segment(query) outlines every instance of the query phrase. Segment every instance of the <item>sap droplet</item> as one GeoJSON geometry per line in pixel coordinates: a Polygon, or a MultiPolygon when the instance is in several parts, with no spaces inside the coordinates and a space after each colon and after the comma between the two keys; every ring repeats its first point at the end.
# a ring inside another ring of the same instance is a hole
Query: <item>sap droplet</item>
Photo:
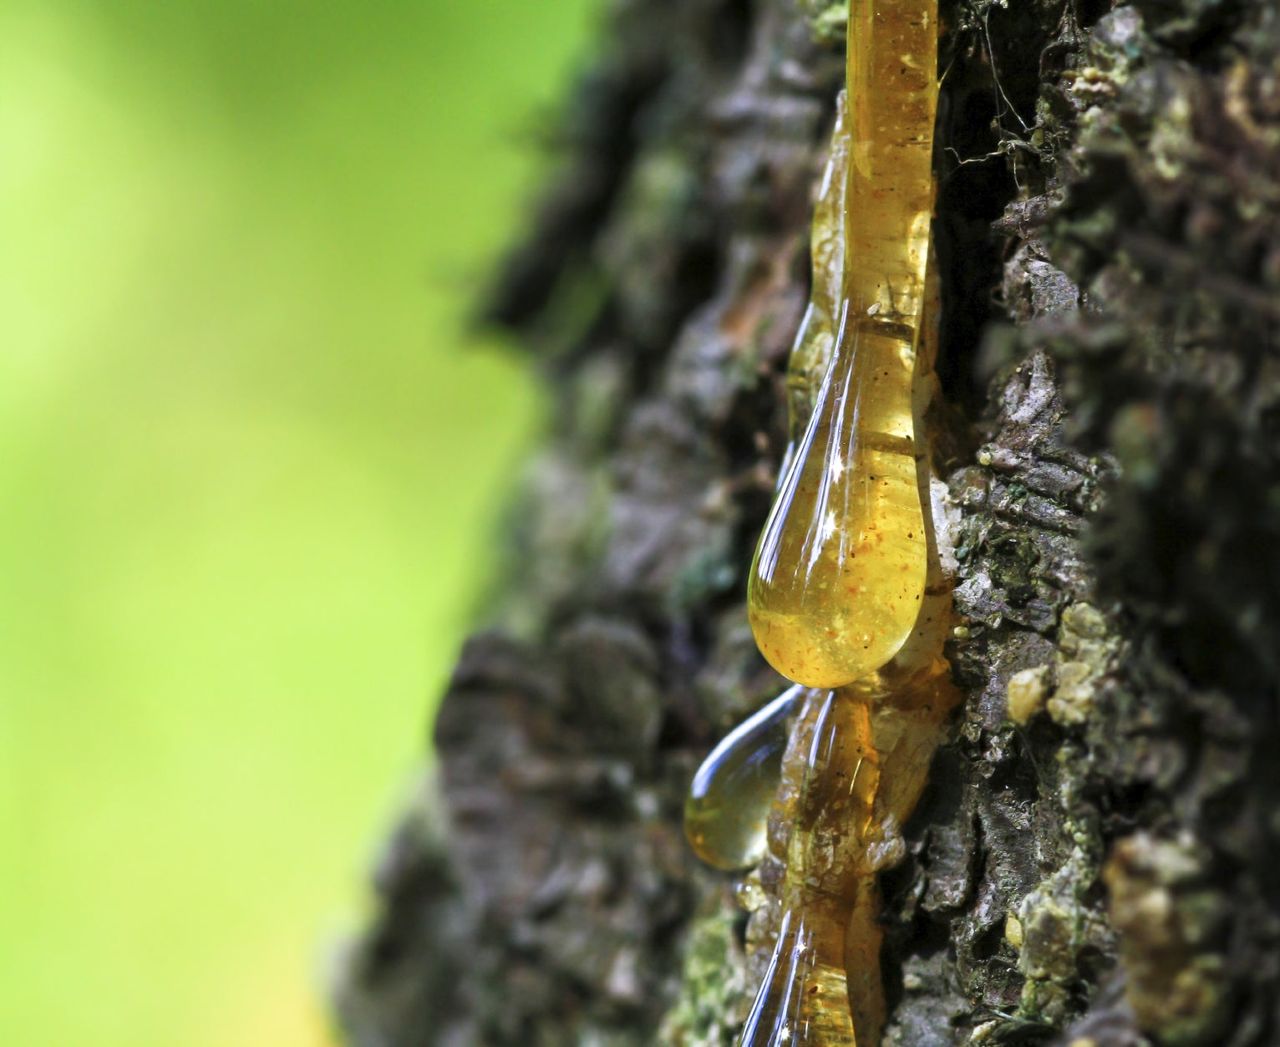
{"type": "Polygon", "coordinates": [[[701,764],[693,780],[685,805],[684,820],[685,834],[697,855],[711,866],[726,870],[739,870],[755,864],[764,856],[766,822],[778,783],[782,756],[788,740],[787,722],[797,708],[806,690],[798,686],[788,689],[726,735],[701,764]]]}
{"type": "MultiPolygon", "coordinates": [[[[842,263],[838,334],[807,425],[788,466],[757,550],[749,585],[750,622],[763,655],[785,677],[814,688],[843,687],[884,666],[909,637],[924,595],[928,554],[918,462],[925,456],[923,434],[917,432],[915,381],[928,375],[927,362],[915,368],[925,300],[925,273],[933,199],[932,144],[937,97],[936,38],[925,13],[932,0],[854,0],[850,4],[847,95],[847,170],[841,249],[824,252],[842,263]],[[919,56],[910,67],[900,63],[903,52],[919,56]]],[[[826,282],[814,281],[814,301],[832,298],[826,282]]]]}
{"type": "Polygon", "coordinates": [[[915,324],[880,316],[851,315],[846,303],[841,332],[807,428],[787,471],[759,543],[749,582],[749,609],[754,636],[765,658],[785,677],[813,688],[843,687],[886,664],[910,636],[926,585],[927,552],[912,406],[915,324]]]}

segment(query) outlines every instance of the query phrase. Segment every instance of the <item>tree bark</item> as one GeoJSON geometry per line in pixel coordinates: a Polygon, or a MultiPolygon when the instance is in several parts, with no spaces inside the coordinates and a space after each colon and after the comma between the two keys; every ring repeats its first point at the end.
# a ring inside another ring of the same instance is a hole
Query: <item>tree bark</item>
{"type": "MultiPolygon", "coordinates": [[[[1144,0],[1114,10],[1098,0],[973,0],[944,7],[937,236],[944,296],[941,372],[952,437],[945,451],[962,620],[948,653],[966,700],[907,833],[907,859],[883,876],[890,1044],[1280,1045],[1280,516],[1280,12],[1266,0],[1144,0]]],[[[355,1045],[733,1043],[767,956],[750,947],[736,879],[699,866],[681,838],[681,804],[694,767],[719,736],[783,686],[756,654],[744,614],[745,577],[785,438],[784,362],[806,299],[808,213],[841,82],[842,3],[790,0],[614,0],[596,65],[577,87],[561,125],[562,168],[483,308],[531,350],[554,400],[554,421],[511,516],[511,550],[487,628],[467,643],[434,727],[439,769],[388,844],[376,875],[379,911],[345,956],[335,993],[342,1025],[355,1045]]],[[[769,935],[767,906],[752,915],[751,940],[769,935]]]]}

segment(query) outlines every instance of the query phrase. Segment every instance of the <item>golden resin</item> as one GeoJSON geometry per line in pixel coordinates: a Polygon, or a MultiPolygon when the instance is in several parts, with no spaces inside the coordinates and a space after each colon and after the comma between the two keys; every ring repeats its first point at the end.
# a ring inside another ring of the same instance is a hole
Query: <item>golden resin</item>
{"type": "Polygon", "coordinates": [[[785,479],[791,461],[812,415],[817,394],[832,357],[843,295],[845,228],[845,200],[848,177],[849,138],[846,126],[846,96],[842,91],[837,100],[836,118],[826,163],[815,206],[810,239],[811,273],[811,297],[794,341],[788,362],[787,381],[789,429],[779,480],[785,479]]]}
{"type": "MultiPolygon", "coordinates": [[[[752,564],[748,597],[752,628],[764,657],[785,677],[813,688],[843,687],[886,664],[905,643],[918,616],[926,580],[926,539],[916,460],[924,453],[913,409],[933,192],[931,158],[936,100],[936,3],[926,0],[850,0],[848,60],[848,129],[842,297],[837,306],[837,335],[808,423],[790,460],[752,564]]],[[[816,281],[814,299],[830,298],[826,282],[816,281]]]]}
{"type": "Polygon", "coordinates": [[[781,784],[771,820],[770,849],[786,868],[779,891],[783,914],[769,966],[742,1035],[741,1047],[877,1047],[887,1015],[881,982],[878,873],[902,857],[901,826],[911,814],[926,783],[930,760],[958,697],[941,660],[891,692],[852,687],[825,694],[814,692],[802,711],[783,763],[781,784]]]}
{"type": "Polygon", "coordinates": [[[778,786],[782,757],[788,741],[788,726],[807,692],[797,685],[784,692],[728,734],[705,759],[695,775],[684,807],[684,828],[687,839],[697,856],[712,867],[728,870],[745,869],[758,863],[765,853],[766,821],[778,786]]]}
{"type": "Polygon", "coordinates": [[[950,587],[933,533],[925,413],[935,388],[937,281],[928,260],[932,194],[931,154],[936,103],[936,0],[850,0],[847,105],[840,110],[813,224],[813,292],[787,369],[791,429],[782,479],[752,567],[748,598],[752,629],[767,660],[798,685],[732,733],[704,762],[686,809],[686,830],[699,854],[720,867],[739,867],[760,854],[764,784],[778,782],[762,834],[772,858],[763,881],[780,905],[781,916],[766,976],[741,1036],[744,1047],[878,1047],[887,1015],[881,981],[878,873],[903,857],[902,829],[924,788],[931,759],[958,698],[942,650],[950,613],[950,587]],[[794,713],[795,722],[779,764],[782,732],[794,713]]]}

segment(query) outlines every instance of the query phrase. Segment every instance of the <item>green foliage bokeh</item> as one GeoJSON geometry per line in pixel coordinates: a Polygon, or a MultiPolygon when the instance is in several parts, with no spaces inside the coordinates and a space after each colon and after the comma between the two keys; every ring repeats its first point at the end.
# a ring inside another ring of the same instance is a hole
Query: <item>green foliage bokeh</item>
{"type": "Polygon", "coordinates": [[[0,1043],[14,1047],[297,1047],[326,1042],[322,999],[326,953],[356,909],[364,867],[423,748],[427,719],[493,558],[494,517],[539,414],[535,385],[520,363],[465,334],[462,324],[489,263],[518,228],[539,161],[534,131],[587,46],[593,0],[325,3],[320,0],[0,0],[0,1043]]]}

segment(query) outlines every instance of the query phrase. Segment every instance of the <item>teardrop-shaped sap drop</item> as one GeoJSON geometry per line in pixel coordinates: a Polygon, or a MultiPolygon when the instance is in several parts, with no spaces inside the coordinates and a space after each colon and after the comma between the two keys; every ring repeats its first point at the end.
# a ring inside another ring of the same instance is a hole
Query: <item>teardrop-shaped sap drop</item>
{"type": "Polygon", "coordinates": [[[749,612],[756,641],[767,660],[787,678],[813,688],[842,687],[885,665],[909,637],[920,608],[926,581],[927,549],[912,410],[915,325],[873,314],[851,315],[847,301],[837,346],[818,394],[814,413],[788,469],[759,542],[749,582],[749,612]]]}
{"type": "Polygon", "coordinates": [[[846,188],[840,332],[807,427],[788,468],[758,548],[750,582],[749,599],[753,631],[765,657],[789,679],[817,688],[842,687],[887,664],[909,635],[923,595],[927,550],[915,456],[920,452],[912,414],[916,340],[920,330],[933,195],[932,147],[937,98],[937,15],[934,0],[850,0],[847,60],[849,164],[846,188]]]}
{"type": "Polygon", "coordinates": [[[779,780],[782,755],[788,740],[787,721],[797,709],[805,689],[797,686],[787,690],[728,733],[704,760],[694,777],[684,809],[685,834],[697,856],[710,865],[725,870],[745,869],[759,862],[765,851],[767,818],[779,780]]]}

